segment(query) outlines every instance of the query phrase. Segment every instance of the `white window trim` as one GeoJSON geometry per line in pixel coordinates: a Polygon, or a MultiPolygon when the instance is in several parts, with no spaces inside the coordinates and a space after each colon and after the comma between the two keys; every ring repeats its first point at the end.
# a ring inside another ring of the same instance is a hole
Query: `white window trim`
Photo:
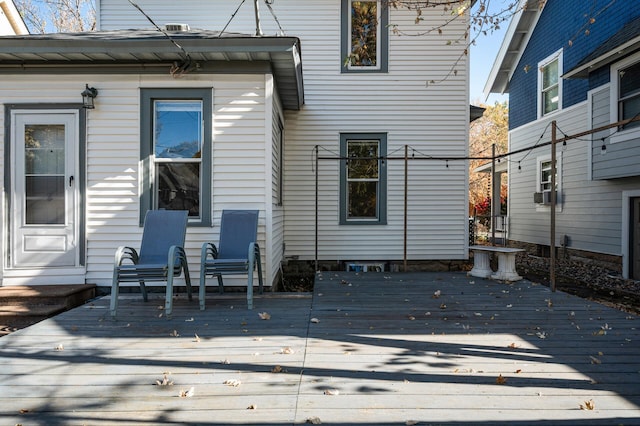
{"type": "MultiPolygon", "coordinates": [[[[556,184],[557,188],[556,211],[561,213],[562,209],[562,152],[558,152],[556,156],[556,184]]],[[[551,161],[551,154],[548,154],[536,157],[536,181],[535,192],[541,192],[541,169],[542,163],[551,161]]],[[[535,203],[536,211],[544,212],[551,210],[549,205],[535,203]]]]}
{"type": "MultiPolygon", "coordinates": [[[[347,69],[352,70],[381,70],[381,56],[382,52],[381,47],[381,43],[383,34],[381,29],[382,24],[381,13],[382,5],[380,0],[375,0],[377,4],[376,11],[376,17],[377,21],[376,30],[376,66],[359,66],[351,65],[350,60],[347,66],[347,69]]],[[[349,0],[348,15],[348,37],[349,55],[351,51],[351,46],[352,22],[353,22],[351,10],[352,11],[351,3],[359,0],[349,0]]]]}
{"type": "MultiPolygon", "coordinates": [[[[610,122],[613,123],[619,121],[618,101],[619,85],[618,73],[620,69],[625,68],[640,61],[640,53],[637,53],[617,63],[611,65],[610,70],[610,122]]],[[[640,128],[637,127],[616,132],[615,128],[610,131],[614,134],[609,138],[609,143],[613,144],[630,140],[640,138],[640,128]]]]}
{"type": "Polygon", "coordinates": [[[563,81],[562,77],[563,71],[563,50],[562,48],[538,63],[537,70],[537,118],[547,117],[557,113],[562,110],[563,98],[563,81]],[[544,114],[542,112],[543,101],[542,90],[542,74],[541,69],[556,59],[558,60],[558,108],[554,111],[544,114]]]}

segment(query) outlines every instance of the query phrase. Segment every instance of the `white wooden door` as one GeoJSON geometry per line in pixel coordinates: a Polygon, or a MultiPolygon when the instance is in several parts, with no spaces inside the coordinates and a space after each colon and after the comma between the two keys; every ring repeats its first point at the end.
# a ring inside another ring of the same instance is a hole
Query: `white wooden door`
{"type": "Polygon", "coordinates": [[[43,267],[71,267],[78,265],[78,208],[77,203],[78,197],[76,179],[78,168],[77,148],[79,136],[78,111],[39,111],[12,111],[12,118],[12,193],[11,242],[10,265],[14,268],[43,267]]]}

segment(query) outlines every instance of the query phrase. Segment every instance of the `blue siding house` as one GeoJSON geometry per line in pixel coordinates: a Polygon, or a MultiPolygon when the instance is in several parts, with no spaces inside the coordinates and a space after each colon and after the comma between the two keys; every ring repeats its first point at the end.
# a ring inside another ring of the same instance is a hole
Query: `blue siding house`
{"type": "Polygon", "coordinates": [[[551,155],[551,123],[555,121],[559,138],[570,137],[557,147],[555,190],[557,195],[555,244],[567,258],[581,258],[602,262],[627,278],[640,279],[640,121],[627,122],[640,116],[640,11],[637,0],[548,0],[542,4],[537,0],[520,0],[518,13],[513,17],[485,87],[485,93],[509,93],[509,152],[517,152],[509,157],[509,237],[513,244],[526,246],[541,253],[548,253],[550,243],[551,155]]]}

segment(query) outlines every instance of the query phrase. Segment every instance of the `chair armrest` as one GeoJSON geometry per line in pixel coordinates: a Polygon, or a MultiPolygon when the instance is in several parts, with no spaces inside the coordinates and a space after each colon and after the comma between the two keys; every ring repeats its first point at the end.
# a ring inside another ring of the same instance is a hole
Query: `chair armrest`
{"type": "Polygon", "coordinates": [[[122,265],[123,261],[127,260],[133,263],[133,264],[137,264],[139,260],[139,256],[136,250],[133,248],[125,246],[120,246],[115,253],[115,257],[114,261],[116,266],[122,265]]]}
{"type": "Polygon", "coordinates": [[[260,250],[259,246],[257,242],[253,242],[249,244],[248,253],[248,259],[250,264],[254,263],[256,259],[260,260],[260,250]]]}
{"type": "Polygon", "coordinates": [[[167,265],[170,267],[176,267],[176,265],[181,266],[185,264],[187,260],[186,253],[183,247],[174,245],[169,248],[168,257],[168,261],[167,265]]]}
{"type": "Polygon", "coordinates": [[[203,262],[209,258],[209,256],[212,260],[218,258],[218,251],[216,245],[212,243],[205,243],[202,245],[201,254],[201,262],[203,262]]]}

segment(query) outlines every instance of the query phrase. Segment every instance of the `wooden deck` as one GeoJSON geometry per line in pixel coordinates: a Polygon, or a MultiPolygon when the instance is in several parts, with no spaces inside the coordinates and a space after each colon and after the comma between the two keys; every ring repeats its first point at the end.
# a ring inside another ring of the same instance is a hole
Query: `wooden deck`
{"type": "Polygon", "coordinates": [[[176,300],[172,320],[163,317],[161,298],[145,303],[134,295],[122,300],[117,322],[109,319],[107,296],[0,339],[0,425],[207,424],[236,424],[283,425],[307,423],[380,425],[441,424],[551,424],[555,425],[640,424],[640,318],[524,281],[508,284],[466,276],[462,273],[325,273],[317,276],[314,294],[271,294],[256,297],[254,311],[247,311],[243,295],[208,295],[206,311],[199,311],[197,301],[176,300]],[[173,385],[157,385],[166,377],[173,385]],[[265,311],[271,319],[258,317],[265,311]],[[585,409],[592,401],[594,410],[585,409]]]}

